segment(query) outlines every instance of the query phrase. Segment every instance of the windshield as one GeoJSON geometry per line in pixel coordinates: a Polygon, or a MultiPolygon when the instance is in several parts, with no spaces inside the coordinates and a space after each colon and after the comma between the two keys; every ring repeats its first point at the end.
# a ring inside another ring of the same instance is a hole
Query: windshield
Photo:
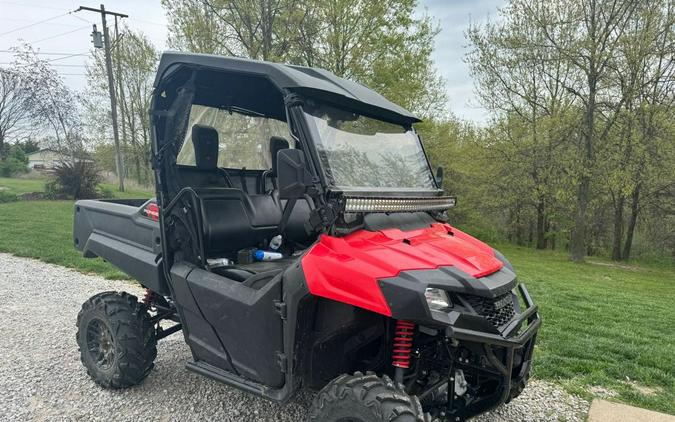
{"type": "Polygon", "coordinates": [[[370,118],[325,105],[304,109],[309,121],[315,124],[319,137],[315,142],[322,167],[330,184],[344,190],[410,190],[415,191],[436,189],[435,183],[419,139],[414,132],[398,125],[370,118]]]}

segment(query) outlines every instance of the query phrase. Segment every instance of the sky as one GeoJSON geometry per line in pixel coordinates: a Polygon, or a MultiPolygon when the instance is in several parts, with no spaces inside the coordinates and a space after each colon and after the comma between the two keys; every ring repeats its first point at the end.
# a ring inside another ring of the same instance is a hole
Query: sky
{"type": "MultiPolygon", "coordinates": [[[[91,47],[91,25],[97,23],[100,31],[100,15],[93,12],[70,13],[80,6],[99,7],[101,1],[75,0],[0,0],[0,68],[12,61],[12,54],[8,50],[23,40],[31,43],[59,72],[71,88],[78,90],[83,88],[86,82],[84,63],[87,59],[86,54],[91,47]]],[[[437,22],[441,30],[437,38],[433,58],[438,70],[445,80],[449,100],[448,109],[458,117],[484,123],[487,119],[487,113],[476,100],[473,91],[473,84],[464,58],[467,51],[464,33],[470,23],[481,23],[490,17],[494,18],[505,0],[419,0],[418,14],[427,13],[437,22]]],[[[106,3],[106,10],[128,14],[124,22],[133,29],[143,31],[160,50],[166,48],[167,20],[159,0],[117,0],[106,3]]]]}

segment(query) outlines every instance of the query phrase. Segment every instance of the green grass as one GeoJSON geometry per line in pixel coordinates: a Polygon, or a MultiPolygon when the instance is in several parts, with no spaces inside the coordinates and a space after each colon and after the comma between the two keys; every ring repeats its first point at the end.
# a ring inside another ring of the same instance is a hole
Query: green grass
{"type": "MultiPolygon", "coordinates": [[[[571,264],[566,254],[533,250],[506,245],[499,248],[513,263],[522,282],[526,283],[535,301],[539,304],[543,321],[535,354],[534,377],[559,383],[572,392],[591,398],[590,388],[597,385],[617,393],[616,399],[627,403],[675,415],[675,272],[671,266],[618,266],[609,261],[592,258],[585,264],[571,264]],[[642,394],[631,386],[628,381],[657,390],[654,394],[642,394]]],[[[73,201],[29,201],[0,204],[0,251],[31,257],[90,273],[97,273],[109,278],[124,278],[123,274],[101,259],[84,259],[72,246],[73,201]]],[[[127,192],[131,196],[139,196],[137,192],[127,192]]]]}
{"type": "MultiPolygon", "coordinates": [[[[120,279],[127,279],[128,277],[100,258],[92,259],[84,259],[79,252],[74,249],[72,242],[72,230],[74,201],[20,201],[0,204],[0,251],[9,252],[19,256],[30,257],[76,269],[83,272],[100,274],[107,278],[120,279]]],[[[28,192],[44,192],[45,179],[0,178],[0,185],[6,191],[16,195],[28,192]]],[[[115,198],[150,198],[154,196],[153,192],[137,189],[128,189],[124,192],[118,192],[113,184],[103,183],[102,187],[112,190],[115,198]]]]}
{"type": "Polygon", "coordinates": [[[9,203],[0,204],[0,251],[7,252],[20,256],[29,257],[79,270],[86,273],[95,273],[100,274],[107,278],[125,278],[126,276],[111,265],[99,258],[93,259],[85,259],[79,252],[74,249],[72,238],[72,230],[74,201],[21,201],[9,203]]]}
{"type": "Polygon", "coordinates": [[[638,406],[675,414],[675,270],[662,266],[657,267],[616,265],[610,261],[591,258],[584,264],[575,264],[569,261],[566,254],[504,246],[501,250],[513,263],[521,281],[525,283],[534,299],[540,306],[543,322],[535,352],[534,377],[541,379],[553,380],[563,385],[570,391],[590,398],[589,387],[601,386],[616,393],[616,399],[638,406]],[[641,393],[630,384],[650,387],[656,391],[652,394],[641,393]]]}
{"type": "MultiPolygon", "coordinates": [[[[45,188],[46,178],[6,178],[0,177],[0,190],[17,195],[28,192],[44,192],[45,188]]],[[[150,198],[154,196],[154,192],[137,188],[131,188],[127,187],[124,192],[117,191],[117,184],[104,182],[100,184],[101,188],[112,191],[114,198],[127,199],[146,198],[150,198]]]]}
{"type": "Polygon", "coordinates": [[[28,192],[44,192],[46,179],[35,179],[13,178],[8,178],[0,177],[0,189],[12,194],[17,195],[28,192]]]}

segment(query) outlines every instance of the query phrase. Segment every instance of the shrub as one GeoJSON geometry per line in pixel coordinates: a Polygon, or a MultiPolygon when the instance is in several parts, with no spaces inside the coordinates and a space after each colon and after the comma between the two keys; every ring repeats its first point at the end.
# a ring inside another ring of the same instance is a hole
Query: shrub
{"type": "Polygon", "coordinates": [[[0,161],[0,176],[7,177],[11,177],[17,174],[28,172],[28,159],[22,149],[18,146],[12,146],[9,151],[5,159],[0,161]]]}
{"type": "Polygon", "coordinates": [[[76,199],[85,199],[98,197],[98,185],[102,182],[102,177],[94,163],[83,161],[76,161],[71,163],[67,162],[63,163],[54,169],[55,176],[54,179],[48,182],[45,187],[46,195],[51,198],[65,197],[76,199]]]}
{"type": "Polygon", "coordinates": [[[0,203],[4,203],[17,201],[17,195],[10,192],[0,190],[0,203]]]}
{"type": "Polygon", "coordinates": [[[110,199],[115,198],[115,193],[113,189],[109,187],[107,187],[101,186],[99,189],[101,198],[105,198],[110,199]]]}

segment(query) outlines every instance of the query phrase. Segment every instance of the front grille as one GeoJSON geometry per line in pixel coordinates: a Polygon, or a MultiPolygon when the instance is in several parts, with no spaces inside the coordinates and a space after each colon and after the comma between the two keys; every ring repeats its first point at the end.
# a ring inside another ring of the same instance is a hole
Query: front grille
{"type": "Polygon", "coordinates": [[[511,320],[515,313],[513,298],[512,294],[510,292],[495,298],[488,298],[471,295],[464,295],[462,296],[477,313],[490,321],[494,326],[499,327],[511,320]]]}

